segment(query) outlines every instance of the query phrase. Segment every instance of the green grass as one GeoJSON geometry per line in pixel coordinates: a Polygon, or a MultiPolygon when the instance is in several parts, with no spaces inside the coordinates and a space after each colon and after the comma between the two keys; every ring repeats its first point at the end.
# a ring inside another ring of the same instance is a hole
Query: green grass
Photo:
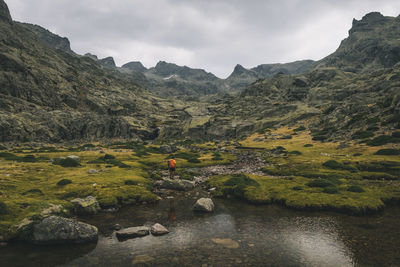
{"type": "MultiPolygon", "coordinates": [[[[381,211],[385,205],[384,202],[390,199],[400,197],[400,192],[389,186],[386,186],[384,182],[374,182],[372,185],[362,181],[359,183],[365,183],[365,192],[353,192],[346,190],[350,186],[351,180],[346,180],[340,185],[331,185],[323,188],[319,187],[309,187],[305,185],[310,181],[306,178],[294,177],[291,179],[278,179],[261,176],[249,175],[250,178],[259,184],[248,185],[243,188],[243,193],[236,197],[243,198],[250,203],[259,204],[266,204],[275,203],[283,205],[290,208],[305,210],[330,210],[354,214],[362,214],[381,211]]],[[[217,187],[213,194],[217,197],[226,197],[231,191],[229,190],[230,186],[226,184],[233,176],[214,176],[207,182],[209,187],[217,187]]]]}

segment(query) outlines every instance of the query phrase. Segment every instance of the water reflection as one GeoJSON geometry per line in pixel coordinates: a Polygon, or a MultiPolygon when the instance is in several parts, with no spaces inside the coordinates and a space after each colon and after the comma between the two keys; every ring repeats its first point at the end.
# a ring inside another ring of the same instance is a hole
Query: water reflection
{"type": "MultiPolygon", "coordinates": [[[[399,255],[393,252],[400,244],[400,234],[394,230],[399,228],[400,208],[384,216],[375,218],[354,217],[336,214],[296,212],[274,206],[252,206],[241,203],[216,200],[216,211],[212,214],[201,214],[192,212],[193,199],[177,199],[165,201],[155,206],[129,208],[113,215],[100,215],[86,220],[106,230],[109,224],[119,223],[126,227],[139,225],[151,222],[163,223],[171,232],[167,235],[159,237],[149,236],[119,242],[112,232],[103,231],[96,248],[68,258],[70,251],[41,251],[41,257],[52,254],[53,265],[74,266],[123,266],[135,264],[147,264],[153,266],[200,266],[204,264],[216,266],[271,266],[303,266],[350,266],[361,263],[365,265],[369,263],[385,265],[392,265],[399,261],[399,255]],[[379,255],[374,255],[372,245],[380,244],[379,255]],[[359,227],[371,224],[375,227],[359,227]],[[54,260],[55,256],[65,260],[54,260]]],[[[16,250],[11,254],[10,250],[8,258],[11,263],[13,258],[23,258],[24,254],[16,250]]],[[[42,266],[36,262],[30,266],[42,266]]],[[[29,259],[25,259],[25,263],[32,263],[29,259]]]]}

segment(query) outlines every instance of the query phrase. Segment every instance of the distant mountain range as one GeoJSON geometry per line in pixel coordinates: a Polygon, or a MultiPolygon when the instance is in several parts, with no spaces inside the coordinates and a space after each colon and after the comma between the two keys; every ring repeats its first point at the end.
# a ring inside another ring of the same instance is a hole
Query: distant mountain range
{"type": "Polygon", "coordinates": [[[13,21],[4,0],[0,0],[0,142],[43,142],[41,143],[125,140],[158,140],[186,138],[204,140],[221,140],[231,138],[240,138],[250,133],[284,125],[305,125],[317,140],[337,140],[352,139],[357,132],[368,132],[368,135],[389,134],[400,127],[400,17],[387,17],[375,12],[365,15],[360,21],[354,20],[348,36],[334,53],[319,61],[306,60],[283,64],[263,64],[249,70],[238,64],[227,79],[221,79],[203,69],[195,69],[161,61],[154,67],[147,69],[137,60],[117,68],[112,57],[101,59],[92,54],[78,55],[72,51],[68,39],[54,34],[39,26],[13,21]]]}

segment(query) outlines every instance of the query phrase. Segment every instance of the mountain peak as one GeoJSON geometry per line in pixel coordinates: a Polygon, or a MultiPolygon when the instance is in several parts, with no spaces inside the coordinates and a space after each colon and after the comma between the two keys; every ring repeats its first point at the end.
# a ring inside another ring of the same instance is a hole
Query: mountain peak
{"type": "Polygon", "coordinates": [[[7,4],[2,0],[0,0],[0,20],[11,24],[12,20],[7,4]]]}
{"type": "Polygon", "coordinates": [[[360,20],[353,19],[352,26],[353,27],[349,30],[349,34],[351,34],[355,32],[363,32],[368,31],[375,28],[378,25],[384,24],[387,20],[387,18],[380,13],[378,12],[371,12],[367,14],[360,20]]]}
{"type": "Polygon", "coordinates": [[[122,66],[122,68],[126,68],[131,70],[143,72],[147,70],[147,68],[143,66],[143,64],[139,61],[134,61],[127,63],[122,66]]]}
{"type": "Polygon", "coordinates": [[[240,74],[248,72],[250,70],[248,70],[241,65],[239,64],[237,64],[234,69],[233,73],[230,75],[240,75],[240,74]]]}
{"type": "Polygon", "coordinates": [[[115,62],[113,58],[114,57],[105,57],[107,58],[100,59],[99,62],[102,66],[109,68],[115,68],[116,66],[115,62]]]}

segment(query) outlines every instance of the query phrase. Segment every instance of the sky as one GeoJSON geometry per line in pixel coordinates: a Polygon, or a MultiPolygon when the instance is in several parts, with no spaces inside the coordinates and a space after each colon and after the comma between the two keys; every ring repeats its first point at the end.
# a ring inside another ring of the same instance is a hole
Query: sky
{"type": "Polygon", "coordinates": [[[386,16],[398,16],[400,12],[400,1],[395,0],[229,0],[5,0],[14,20],[36,24],[70,40],[72,49],[79,54],[92,53],[101,58],[112,56],[119,66],[131,61],[140,61],[147,67],[153,67],[159,60],[196,68],[202,68],[222,78],[228,77],[237,63],[247,68],[251,68],[261,64],[274,63],[283,63],[306,59],[318,60],[335,51],[342,40],[348,36],[348,31],[351,27],[353,18],[360,19],[369,12],[377,11],[386,16]]]}

